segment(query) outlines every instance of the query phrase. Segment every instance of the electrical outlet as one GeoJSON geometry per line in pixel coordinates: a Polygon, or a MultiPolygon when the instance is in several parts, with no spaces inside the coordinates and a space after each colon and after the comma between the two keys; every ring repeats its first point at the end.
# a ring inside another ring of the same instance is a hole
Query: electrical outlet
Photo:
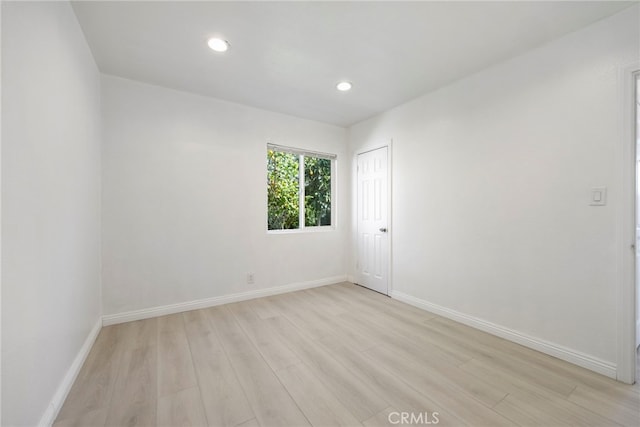
{"type": "Polygon", "coordinates": [[[254,284],[255,282],[255,280],[254,273],[247,273],[247,284],[254,284]]]}

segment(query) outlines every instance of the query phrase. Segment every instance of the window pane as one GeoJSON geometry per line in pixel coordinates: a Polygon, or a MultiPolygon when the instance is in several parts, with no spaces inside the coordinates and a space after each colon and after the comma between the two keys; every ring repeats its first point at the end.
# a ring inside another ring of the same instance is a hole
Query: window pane
{"type": "Polygon", "coordinates": [[[331,160],[328,159],[305,156],[304,161],[305,185],[305,226],[324,226],[331,225],[331,160]]]}
{"type": "Polygon", "coordinates": [[[299,156],[291,153],[272,150],[268,150],[268,164],[267,177],[268,199],[268,230],[281,229],[295,229],[299,228],[299,156]]]}

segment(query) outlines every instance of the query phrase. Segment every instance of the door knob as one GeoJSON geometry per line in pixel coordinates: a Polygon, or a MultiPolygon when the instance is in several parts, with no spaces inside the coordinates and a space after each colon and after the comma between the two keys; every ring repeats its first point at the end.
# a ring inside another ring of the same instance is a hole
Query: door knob
{"type": "Polygon", "coordinates": [[[381,228],[380,227],[379,231],[385,233],[387,232],[387,228],[383,228],[385,227],[381,228]]]}

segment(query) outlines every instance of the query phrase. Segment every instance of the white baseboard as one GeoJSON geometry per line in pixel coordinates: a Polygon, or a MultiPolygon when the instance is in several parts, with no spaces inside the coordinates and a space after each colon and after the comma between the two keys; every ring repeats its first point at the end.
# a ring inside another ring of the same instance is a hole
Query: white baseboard
{"type": "Polygon", "coordinates": [[[89,333],[73,362],[62,380],[45,412],[42,416],[38,425],[41,427],[50,427],[55,420],[62,406],[93,345],[102,326],[101,318],[100,317],[89,333]]]}
{"type": "Polygon", "coordinates": [[[393,298],[411,305],[483,331],[555,357],[609,377],[616,380],[616,364],[602,360],[586,354],[534,337],[525,334],[445,307],[437,305],[398,291],[392,291],[389,295],[393,298]]]}
{"type": "Polygon", "coordinates": [[[347,280],[347,275],[342,275],[316,280],[296,283],[280,286],[214,297],[167,305],[154,307],[109,315],[104,315],[102,319],[103,326],[156,317],[171,314],[205,308],[230,303],[290,292],[305,289],[343,282],[347,280]]]}

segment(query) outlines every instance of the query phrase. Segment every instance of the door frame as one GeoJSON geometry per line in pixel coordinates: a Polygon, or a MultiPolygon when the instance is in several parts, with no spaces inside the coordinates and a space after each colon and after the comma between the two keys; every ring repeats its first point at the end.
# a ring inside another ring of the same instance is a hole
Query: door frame
{"type": "MultiPolygon", "coordinates": [[[[352,189],[354,189],[354,197],[352,199],[352,206],[355,205],[354,213],[355,225],[355,243],[352,249],[355,260],[359,261],[358,244],[358,190],[358,156],[381,148],[387,148],[387,235],[388,239],[387,258],[387,296],[391,296],[393,288],[392,260],[393,258],[392,244],[393,240],[392,197],[392,178],[393,138],[386,141],[366,144],[360,147],[354,152],[352,161],[353,167],[353,182],[352,189]]],[[[357,283],[359,279],[359,273],[357,267],[355,270],[354,282],[357,283]]]]}
{"type": "Polygon", "coordinates": [[[619,243],[617,259],[622,276],[618,286],[617,311],[617,335],[616,380],[630,384],[635,383],[636,347],[636,256],[635,252],[636,236],[636,198],[637,184],[636,131],[636,80],[640,72],[640,62],[635,62],[625,67],[621,67],[619,73],[619,97],[621,108],[621,129],[622,143],[619,155],[622,162],[622,172],[617,178],[621,179],[622,197],[618,218],[622,219],[618,228],[619,243]]]}

